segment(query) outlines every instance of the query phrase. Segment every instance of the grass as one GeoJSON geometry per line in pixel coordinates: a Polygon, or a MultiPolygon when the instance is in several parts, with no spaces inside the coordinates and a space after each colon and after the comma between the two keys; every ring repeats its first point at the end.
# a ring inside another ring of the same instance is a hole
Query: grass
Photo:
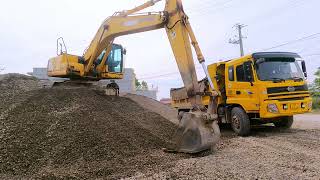
{"type": "Polygon", "coordinates": [[[320,111],[320,97],[313,97],[313,107],[312,107],[314,111],[320,111]]]}
{"type": "Polygon", "coordinates": [[[311,113],[312,114],[320,114],[320,109],[313,109],[311,113]]]}

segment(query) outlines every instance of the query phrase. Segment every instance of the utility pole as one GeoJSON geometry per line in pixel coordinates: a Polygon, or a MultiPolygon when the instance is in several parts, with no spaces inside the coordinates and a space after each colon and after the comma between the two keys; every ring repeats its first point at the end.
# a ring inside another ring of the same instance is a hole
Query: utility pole
{"type": "Polygon", "coordinates": [[[240,55],[243,56],[244,56],[244,52],[243,41],[244,38],[247,38],[242,35],[242,28],[246,27],[248,25],[241,24],[239,23],[234,26],[238,31],[238,36],[235,36],[234,39],[230,38],[229,41],[230,44],[239,44],[240,46],[240,55]]]}

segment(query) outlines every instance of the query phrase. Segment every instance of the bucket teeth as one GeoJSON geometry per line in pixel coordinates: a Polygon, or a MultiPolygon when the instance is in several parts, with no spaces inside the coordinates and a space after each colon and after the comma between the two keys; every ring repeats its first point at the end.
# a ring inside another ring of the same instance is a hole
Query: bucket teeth
{"type": "Polygon", "coordinates": [[[201,112],[197,112],[193,113],[184,113],[174,137],[173,136],[173,140],[175,144],[175,148],[166,151],[170,152],[194,153],[196,153],[210,149],[217,143],[220,138],[220,133],[219,128],[216,121],[209,122],[204,120],[201,112]]]}

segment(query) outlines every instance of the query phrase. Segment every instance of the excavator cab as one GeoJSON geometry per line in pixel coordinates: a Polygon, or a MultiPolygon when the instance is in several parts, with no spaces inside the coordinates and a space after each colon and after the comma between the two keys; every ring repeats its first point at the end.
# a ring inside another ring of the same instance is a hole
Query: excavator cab
{"type": "Polygon", "coordinates": [[[124,61],[126,53],[126,49],[124,49],[121,45],[117,44],[112,44],[112,48],[110,52],[106,58],[105,55],[107,54],[107,49],[104,49],[95,62],[95,64],[99,65],[104,59],[105,57],[105,63],[102,64],[106,67],[105,68],[104,72],[109,73],[123,73],[123,69],[124,61]]]}
{"type": "Polygon", "coordinates": [[[101,54],[99,55],[94,63],[94,67],[92,71],[85,73],[85,68],[86,62],[84,61],[82,56],[79,56],[68,54],[67,51],[58,51],[59,53],[57,57],[51,58],[48,62],[48,75],[52,77],[72,78],[74,79],[81,78],[93,80],[106,79],[123,79],[123,68],[126,51],[121,45],[117,44],[112,44],[112,47],[109,53],[107,53],[107,48],[103,50],[101,54]]]}

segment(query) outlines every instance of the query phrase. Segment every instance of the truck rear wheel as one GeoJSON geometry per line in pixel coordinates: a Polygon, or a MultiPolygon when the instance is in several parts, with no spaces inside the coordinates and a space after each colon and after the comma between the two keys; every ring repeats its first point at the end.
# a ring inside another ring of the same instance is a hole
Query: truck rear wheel
{"type": "Polygon", "coordinates": [[[288,129],[291,128],[291,127],[293,123],[293,116],[289,116],[287,117],[283,117],[281,118],[277,121],[273,123],[276,127],[288,129]]]}
{"type": "Polygon", "coordinates": [[[237,107],[234,107],[231,112],[231,124],[232,128],[238,135],[243,136],[247,136],[250,132],[250,121],[248,116],[245,111],[241,108],[237,107]]]}

